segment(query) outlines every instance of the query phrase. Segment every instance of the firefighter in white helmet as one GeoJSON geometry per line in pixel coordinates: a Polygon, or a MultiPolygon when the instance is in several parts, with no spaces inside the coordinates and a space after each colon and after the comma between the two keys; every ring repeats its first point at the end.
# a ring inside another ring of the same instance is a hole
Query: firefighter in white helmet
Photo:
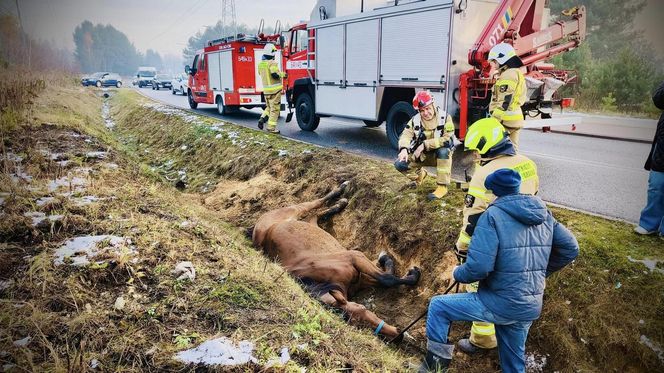
{"type": "Polygon", "coordinates": [[[436,166],[436,175],[437,189],[428,195],[429,200],[439,199],[447,194],[451,176],[452,154],[454,146],[454,126],[451,116],[435,105],[432,94],[427,91],[419,91],[413,99],[413,106],[418,112],[406,125],[399,139],[399,152],[398,157],[394,164],[396,169],[403,173],[415,168],[416,172],[409,177],[418,183],[422,182],[426,175],[423,166],[436,166]]]}
{"type": "MultiPolygon", "coordinates": [[[[505,168],[513,170],[520,174],[521,180],[520,193],[535,195],[539,187],[539,179],[535,163],[526,156],[518,154],[505,128],[494,118],[485,118],[477,121],[470,126],[464,142],[465,149],[479,152],[480,160],[469,184],[469,188],[465,200],[465,206],[463,210],[463,217],[462,228],[455,246],[456,255],[460,260],[464,261],[477,223],[481,215],[496,198],[492,191],[485,188],[485,179],[496,170],[505,168]]],[[[470,337],[459,341],[458,345],[461,350],[471,354],[480,348],[487,349],[495,348],[497,344],[494,325],[490,323],[475,321],[472,325],[470,337]]],[[[478,283],[466,285],[467,292],[477,291],[478,283]]]]}
{"type": "Polygon", "coordinates": [[[507,131],[514,146],[518,149],[519,137],[519,132],[525,124],[523,113],[521,107],[527,99],[527,90],[525,78],[523,72],[519,69],[524,65],[511,45],[506,43],[500,43],[492,47],[487,58],[494,68],[498,70],[498,77],[493,89],[489,110],[490,115],[500,121],[507,131]]]}
{"type": "Polygon", "coordinates": [[[277,49],[273,43],[269,43],[264,47],[262,60],[258,65],[258,72],[262,79],[263,93],[265,98],[266,106],[258,122],[258,128],[263,129],[264,124],[267,122],[267,132],[278,133],[277,124],[280,112],[281,98],[283,86],[282,80],[286,74],[279,69],[279,65],[275,58],[275,53],[277,49]]]}

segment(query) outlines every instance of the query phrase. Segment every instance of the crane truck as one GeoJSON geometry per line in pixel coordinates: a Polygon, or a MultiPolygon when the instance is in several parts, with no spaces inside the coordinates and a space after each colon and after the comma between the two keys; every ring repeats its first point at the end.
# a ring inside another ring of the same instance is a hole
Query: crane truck
{"type": "Polygon", "coordinates": [[[582,5],[565,11],[551,20],[549,9],[545,7],[546,0],[429,0],[407,1],[363,0],[351,1],[319,0],[309,22],[300,23],[287,30],[288,42],[282,50],[283,64],[288,75],[285,82],[286,100],[290,112],[286,119],[290,121],[294,110],[299,128],[306,131],[316,131],[321,117],[336,116],[363,120],[367,127],[376,127],[385,122],[387,136],[392,146],[396,148],[400,134],[410,117],[415,113],[411,101],[417,91],[426,89],[431,91],[441,107],[453,116],[459,137],[463,139],[469,125],[476,120],[487,116],[492,86],[495,82],[487,58],[488,52],[493,45],[504,42],[512,44],[525,66],[529,100],[522,106],[523,114],[550,120],[554,106],[567,107],[573,105],[573,99],[561,99],[556,93],[561,86],[574,82],[576,75],[573,71],[557,69],[545,59],[576,48],[585,38],[585,9],[582,5]]]}

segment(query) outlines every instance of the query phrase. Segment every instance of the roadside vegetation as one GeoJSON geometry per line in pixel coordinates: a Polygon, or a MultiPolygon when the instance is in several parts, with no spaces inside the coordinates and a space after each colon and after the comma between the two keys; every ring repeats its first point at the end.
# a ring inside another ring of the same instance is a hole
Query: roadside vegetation
{"type": "MultiPolygon", "coordinates": [[[[43,88],[30,97],[2,98],[22,114],[14,126],[2,126],[2,147],[0,255],[0,362],[31,370],[84,370],[94,366],[107,370],[174,370],[186,367],[173,356],[213,338],[226,337],[235,343],[251,341],[255,362],[233,368],[239,371],[261,369],[326,371],[351,368],[361,371],[405,371],[419,362],[424,350],[424,322],[417,324],[401,346],[390,348],[367,331],[348,326],[341,317],[309,297],[279,266],[254,250],[244,234],[260,214],[273,208],[318,197],[345,180],[351,180],[346,196],[350,201],[347,210],[324,225],[345,247],[360,249],[373,259],[383,249],[395,256],[398,273],[416,264],[424,270],[421,282],[415,289],[369,290],[354,297],[389,322],[404,327],[424,310],[430,297],[446,288],[454,261],[450,252],[460,225],[463,193],[456,188],[442,203],[427,203],[424,189],[408,189],[406,180],[385,163],[289,140],[163,106],[126,89],[102,91],[80,89],[73,80],[45,80],[43,88]],[[86,265],[74,266],[84,252],[56,256],[71,238],[103,235],[86,265]],[[171,273],[181,261],[191,261],[197,272],[193,281],[171,273]],[[281,364],[282,348],[289,350],[290,361],[281,364]]],[[[531,371],[615,371],[646,372],[662,370],[664,340],[664,273],[661,239],[633,235],[630,225],[554,208],[554,214],[578,236],[582,254],[573,265],[549,279],[542,318],[533,324],[527,348],[531,371]]],[[[458,352],[453,367],[458,372],[486,372],[499,370],[495,352],[472,360],[458,352]]],[[[467,335],[469,324],[454,324],[452,341],[467,335]]],[[[27,88],[32,82],[15,82],[27,88]]]]}

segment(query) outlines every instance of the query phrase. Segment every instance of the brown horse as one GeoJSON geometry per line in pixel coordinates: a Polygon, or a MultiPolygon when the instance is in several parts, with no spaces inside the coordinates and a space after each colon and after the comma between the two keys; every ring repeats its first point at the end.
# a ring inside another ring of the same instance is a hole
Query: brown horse
{"type": "Polygon", "coordinates": [[[322,211],[317,211],[326,204],[338,198],[348,186],[347,181],[322,198],[270,211],[261,216],[254,227],[252,237],[254,246],[262,249],[267,256],[278,261],[293,276],[300,279],[310,293],[318,298],[324,303],[343,310],[350,321],[370,324],[375,333],[392,338],[399,334],[397,328],[386,323],[362,305],[349,301],[348,297],[360,289],[375,286],[390,287],[400,285],[414,285],[419,281],[420,269],[414,266],[403,278],[395,277],[393,260],[384,252],[379,255],[378,262],[382,269],[377,266],[360,251],[346,249],[330,234],[318,226],[318,221],[327,219],[344,209],[349,202],[345,199],[340,199],[332,206],[322,211]]]}

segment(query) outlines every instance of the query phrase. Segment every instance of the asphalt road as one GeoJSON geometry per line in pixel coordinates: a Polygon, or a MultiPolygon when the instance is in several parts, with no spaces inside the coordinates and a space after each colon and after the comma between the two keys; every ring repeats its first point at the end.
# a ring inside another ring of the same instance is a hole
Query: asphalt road
{"type": "MultiPolygon", "coordinates": [[[[521,135],[521,152],[536,162],[541,180],[540,195],[546,201],[584,211],[634,222],[638,221],[640,210],[645,206],[648,173],[642,168],[651,146],[643,142],[626,141],[586,136],[577,136],[561,133],[543,133],[538,131],[524,130],[521,135]]],[[[295,118],[289,123],[284,123],[285,113],[281,115],[279,128],[283,136],[327,147],[336,147],[342,150],[365,155],[391,162],[397,154],[388,143],[383,125],[377,128],[368,128],[360,121],[335,118],[323,118],[316,132],[300,131],[295,118]]],[[[197,111],[254,129],[261,112],[259,109],[248,110],[242,109],[239,113],[225,116],[218,115],[215,105],[200,105],[197,111]]],[[[602,136],[612,133],[631,133],[622,125],[629,122],[630,118],[617,120],[611,117],[585,115],[584,120],[592,123],[602,136]]],[[[143,88],[140,92],[156,100],[182,108],[189,108],[186,97],[172,94],[165,90],[159,91],[143,88]]],[[[654,129],[655,121],[637,121],[640,131],[636,139],[645,140],[654,129]]],[[[463,171],[456,167],[453,173],[459,178],[463,171]]],[[[594,132],[589,130],[584,133],[591,136],[594,132]]]]}

